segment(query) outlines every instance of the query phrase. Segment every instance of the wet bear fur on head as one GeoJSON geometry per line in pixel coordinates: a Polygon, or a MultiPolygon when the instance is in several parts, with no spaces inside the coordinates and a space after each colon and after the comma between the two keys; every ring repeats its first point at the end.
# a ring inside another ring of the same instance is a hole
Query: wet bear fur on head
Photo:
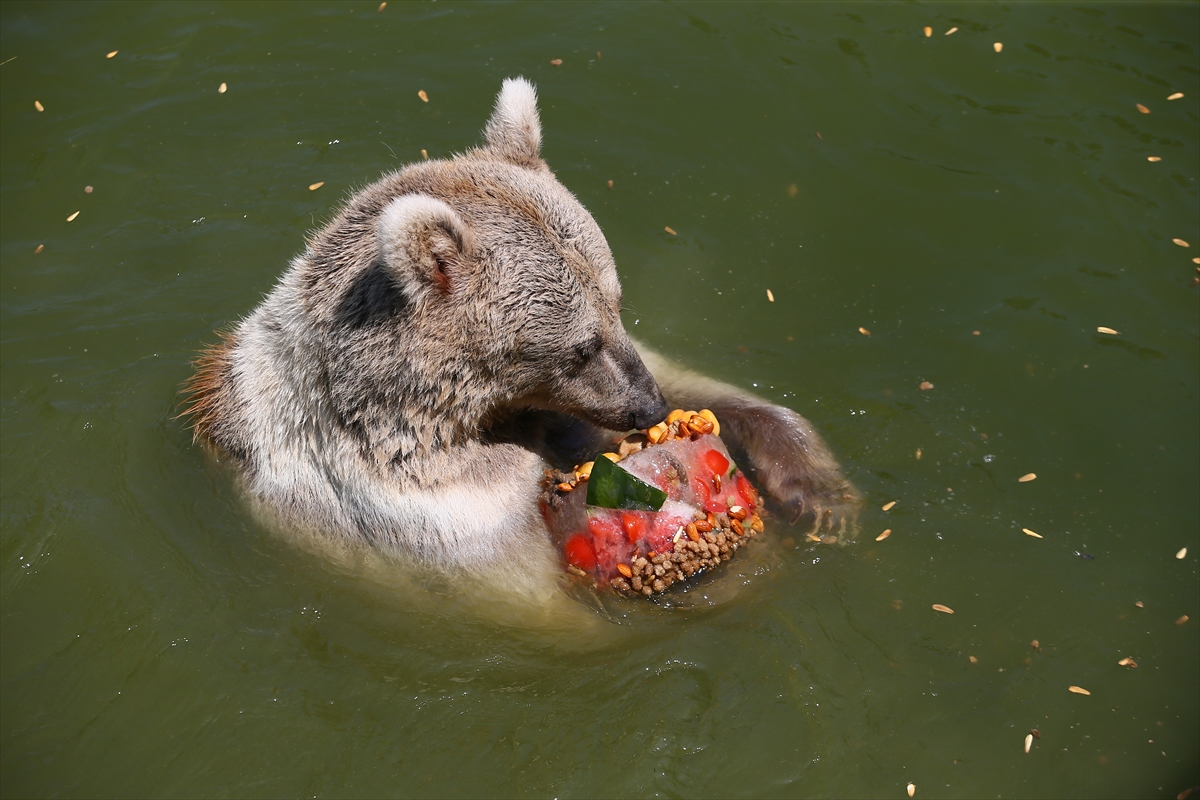
{"type": "Polygon", "coordinates": [[[247,495],[283,529],[400,554],[451,574],[526,576],[519,589],[539,592],[563,572],[538,509],[539,480],[547,467],[566,469],[596,454],[616,432],[655,424],[672,408],[712,408],[722,425],[722,436],[756,484],[795,518],[805,513],[820,526],[843,520],[856,497],[820,436],[796,413],[717,381],[685,371],[630,341],[620,319],[621,292],[612,255],[597,223],[540,158],[541,134],[534,87],[522,77],[504,81],[481,145],[453,158],[409,164],[354,195],[293,262],[262,304],[201,356],[188,389],[194,433],[238,467],[247,495]]]}

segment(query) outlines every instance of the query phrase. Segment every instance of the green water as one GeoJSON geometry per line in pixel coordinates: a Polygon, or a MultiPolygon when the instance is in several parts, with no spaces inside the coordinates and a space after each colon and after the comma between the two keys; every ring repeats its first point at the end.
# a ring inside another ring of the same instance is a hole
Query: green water
{"type": "Polygon", "coordinates": [[[828,796],[915,797],[1171,797],[1200,782],[1200,408],[1196,256],[1200,254],[1200,5],[444,4],[21,4],[0,4],[2,471],[0,565],[0,792],[5,796],[828,796]],[[193,353],[220,327],[248,312],[343,196],[400,163],[474,145],[502,78],[520,73],[539,86],[547,161],[604,228],[623,274],[629,330],[656,348],[801,411],[824,432],[865,498],[859,541],[843,549],[810,546],[776,520],[719,605],[687,610],[632,602],[610,617],[584,606],[493,613],[372,564],[333,563],[260,529],[172,414],[193,353]],[[1034,726],[1042,733],[1027,756],[1022,741],[1034,726]]]}

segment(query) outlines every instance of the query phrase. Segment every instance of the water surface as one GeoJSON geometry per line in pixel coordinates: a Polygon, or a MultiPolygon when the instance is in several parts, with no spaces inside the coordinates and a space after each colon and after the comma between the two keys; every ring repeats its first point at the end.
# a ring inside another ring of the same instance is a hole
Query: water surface
{"type": "Polygon", "coordinates": [[[1171,797],[1199,783],[1200,356],[1195,257],[1200,256],[1200,8],[1198,4],[397,4],[5,4],[0,7],[2,473],[0,559],[0,791],[6,796],[875,796],[974,796],[1171,797]],[[251,308],[342,198],[398,164],[473,146],[503,77],[522,74],[538,84],[547,161],[605,230],[623,276],[629,330],[655,348],[806,414],[824,433],[865,498],[859,541],[844,548],[811,545],[776,519],[761,551],[724,580],[745,584],[719,605],[688,610],[630,603],[611,616],[586,606],[482,612],[475,600],[371,561],[333,561],[282,541],[259,527],[173,414],[195,350],[251,308]],[[1042,733],[1027,756],[1022,741],[1031,727],[1042,733]]]}

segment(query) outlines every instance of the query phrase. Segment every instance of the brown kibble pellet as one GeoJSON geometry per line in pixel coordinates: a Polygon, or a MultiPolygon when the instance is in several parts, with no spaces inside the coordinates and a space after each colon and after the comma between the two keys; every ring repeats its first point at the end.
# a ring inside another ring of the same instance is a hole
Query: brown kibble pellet
{"type": "Polygon", "coordinates": [[[429,99],[427,94],[423,89],[418,91],[417,95],[423,102],[428,103],[429,99]]]}
{"type": "Polygon", "coordinates": [[[1140,113],[1147,114],[1151,113],[1149,109],[1144,105],[1139,103],[1135,105],[1137,109],[1140,113]]]}
{"type": "Polygon", "coordinates": [[[1024,483],[1032,481],[1036,479],[1037,475],[1034,473],[1028,473],[1018,478],[1018,482],[1024,483]]]}
{"type": "Polygon", "coordinates": [[[955,612],[949,607],[942,604],[934,604],[930,607],[934,610],[939,612],[953,615],[955,612]]]}
{"type": "Polygon", "coordinates": [[[892,533],[892,529],[886,529],[876,537],[875,541],[882,541],[888,538],[892,533]]]}
{"type": "Polygon", "coordinates": [[[1077,685],[1072,685],[1067,688],[1070,692],[1087,696],[1090,696],[1091,692],[1077,685]]]}
{"type": "Polygon", "coordinates": [[[314,191],[320,188],[324,185],[324,181],[320,181],[309,185],[308,188],[309,191],[314,191]]]}

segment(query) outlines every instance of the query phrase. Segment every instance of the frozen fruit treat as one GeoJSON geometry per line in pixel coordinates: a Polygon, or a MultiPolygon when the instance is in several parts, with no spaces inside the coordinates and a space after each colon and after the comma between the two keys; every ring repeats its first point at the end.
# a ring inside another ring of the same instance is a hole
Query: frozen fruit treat
{"type": "Polygon", "coordinates": [[[674,410],[662,424],[624,436],[615,452],[606,453],[568,473],[547,472],[543,485],[542,512],[556,540],[560,543],[568,570],[620,593],[650,596],[728,560],[740,546],[763,530],[758,494],[734,463],[719,436],[719,423],[708,409],[698,412],[674,410]]]}

